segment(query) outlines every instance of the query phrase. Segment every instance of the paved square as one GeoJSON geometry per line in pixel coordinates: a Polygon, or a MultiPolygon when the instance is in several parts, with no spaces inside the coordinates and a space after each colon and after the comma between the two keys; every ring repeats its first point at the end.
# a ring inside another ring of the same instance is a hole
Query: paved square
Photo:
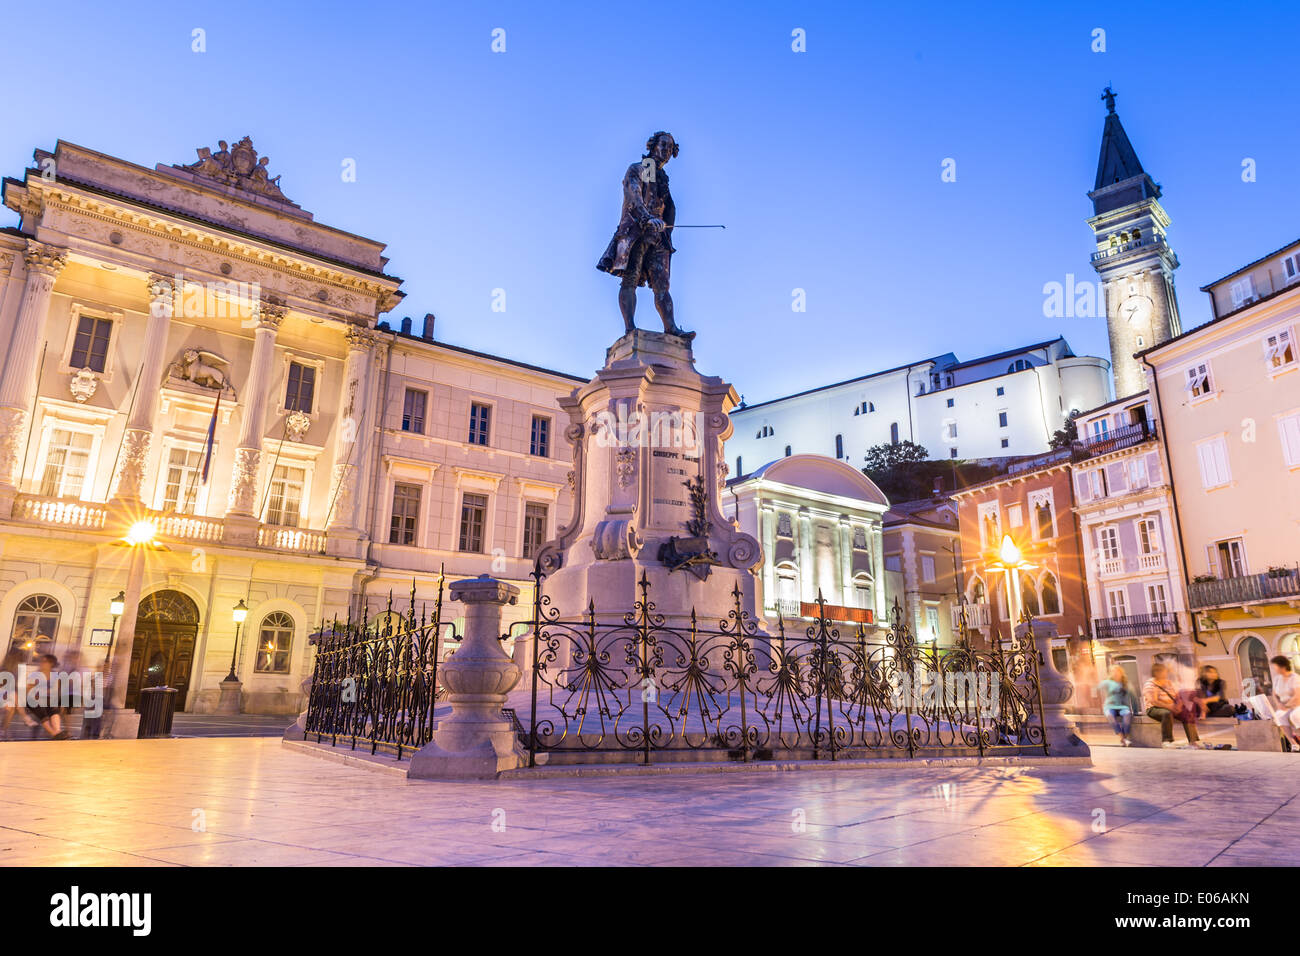
{"type": "Polygon", "coordinates": [[[0,745],[0,865],[623,865],[1232,865],[1289,864],[1300,811],[1300,755],[1094,748],[1094,768],[993,767],[929,768],[899,760],[896,768],[555,778],[493,783],[417,782],[292,751],[275,739],[195,738],[147,741],[77,741],[0,745]],[[1105,833],[1093,828],[1104,812],[1105,833]]]}

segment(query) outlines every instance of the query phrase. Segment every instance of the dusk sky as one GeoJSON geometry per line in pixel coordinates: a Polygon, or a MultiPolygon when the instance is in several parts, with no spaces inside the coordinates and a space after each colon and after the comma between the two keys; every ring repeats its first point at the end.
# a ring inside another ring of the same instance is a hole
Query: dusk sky
{"type": "MultiPolygon", "coordinates": [[[[699,370],[728,378],[751,403],[947,351],[969,358],[1064,334],[1078,353],[1108,355],[1104,320],[1043,317],[1044,282],[1093,279],[1087,216],[1105,111],[1099,94],[1113,84],[1122,121],[1145,168],[1163,186],[1185,328],[1209,318],[1202,285],[1300,236],[1295,4],[1132,3],[1128,4],[586,3],[227,3],[211,5],[66,3],[13,30],[1,70],[10,94],[0,152],[3,174],[19,177],[37,147],[51,149],[60,138],[144,165],[194,162],[195,148],[250,135],[286,194],[324,223],[383,241],[408,298],[390,318],[435,312],[442,340],[586,376],[621,332],[615,279],[593,268],[618,221],[620,176],[656,128],[674,132],[682,153],[669,167],[680,223],[724,223],[727,229],[679,231],[672,280],[679,325],[696,331],[699,370]],[[941,182],[941,162],[956,160],[956,182],[941,182]],[[1242,162],[1255,160],[1258,181],[1242,182],[1242,162]],[[791,311],[795,288],[806,291],[806,313],[791,311]],[[795,29],[806,30],[806,53],[790,49],[795,29]],[[195,28],[205,31],[206,53],[191,52],[195,28]],[[505,53],[491,51],[495,28],[505,30],[505,53]],[[1105,29],[1105,53],[1091,52],[1096,28],[1105,29]],[[346,159],[356,160],[356,182],[342,181],[346,159]],[[505,312],[492,311],[496,289],[505,290],[505,312]]],[[[648,289],[642,290],[637,323],[659,329],[648,289]]]]}

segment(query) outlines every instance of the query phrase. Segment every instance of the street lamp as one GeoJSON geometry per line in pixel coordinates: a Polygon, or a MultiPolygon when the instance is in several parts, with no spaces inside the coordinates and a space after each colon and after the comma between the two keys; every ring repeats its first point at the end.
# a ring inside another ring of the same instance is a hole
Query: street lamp
{"type": "MultiPolygon", "coordinates": [[[[111,662],[108,677],[110,686],[108,708],[120,712],[125,711],[127,690],[135,631],[144,575],[146,553],[151,550],[166,550],[165,546],[156,540],[156,527],[149,520],[136,520],[129,527],[124,537],[116,543],[131,549],[126,588],[109,604],[116,625],[117,617],[121,617],[120,638],[121,644],[111,662]]],[[[135,737],[135,731],[126,725],[132,722],[132,716],[121,713],[124,736],[135,737]]],[[[110,643],[110,657],[113,651],[110,643]]]]}
{"type": "Polygon", "coordinates": [[[238,604],[233,608],[232,615],[236,626],[234,646],[232,648],[232,656],[230,672],[225,681],[239,682],[235,671],[239,640],[240,629],[247,616],[248,609],[242,597],[238,604]]]}
{"type": "Polygon", "coordinates": [[[110,670],[114,640],[118,620],[124,612],[125,606],[125,593],[121,591],[110,601],[110,613],[112,620],[109,642],[105,662],[105,671],[110,670]]]}
{"type": "Polygon", "coordinates": [[[989,570],[1004,572],[1006,577],[1007,607],[1010,624],[1013,630],[1020,617],[1019,586],[1019,572],[1036,567],[1024,559],[1023,553],[1009,534],[1005,534],[999,547],[996,556],[989,564],[989,570]]]}

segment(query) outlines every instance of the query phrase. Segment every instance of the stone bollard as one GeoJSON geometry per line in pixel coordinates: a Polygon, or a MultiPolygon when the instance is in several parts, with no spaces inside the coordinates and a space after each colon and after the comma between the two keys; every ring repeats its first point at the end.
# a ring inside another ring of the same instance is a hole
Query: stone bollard
{"type": "Polygon", "coordinates": [[[1042,722],[1048,756],[1090,757],[1090,749],[1080,736],[1076,726],[1066,713],[1066,705],[1075,692],[1072,682],[1057,670],[1051,652],[1052,640],[1057,636],[1057,627],[1053,622],[1036,620],[1030,625],[1022,623],[1015,628],[1016,639],[1022,643],[1030,636],[1039,659],[1039,678],[1043,709],[1042,722]]]}
{"type": "Polygon", "coordinates": [[[518,768],[527,760],[509,720],[501,714],[509,691],[520,681],[521,670],[505,653],[500,643],[503,606],[516,602],[518,588],[485,575],[451,584],[449,597],[466,605],[465,633],[459,647],[438,669],[439,682],[447,691],[452,713],[437,724],[431,741],[410,757],[409,778],[464,779],[493,779],[500,771],[518,768]]]}

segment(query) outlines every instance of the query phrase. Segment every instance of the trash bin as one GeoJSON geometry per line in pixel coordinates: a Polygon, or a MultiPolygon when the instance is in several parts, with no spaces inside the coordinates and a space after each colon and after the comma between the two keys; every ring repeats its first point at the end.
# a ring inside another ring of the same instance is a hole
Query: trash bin
{"type": "Polygon", "coordinates": [[[137,737],[141,739],[170,737],[177,689],[164,686],[141,689],[139,706],[140,722],[137,737]]]}

